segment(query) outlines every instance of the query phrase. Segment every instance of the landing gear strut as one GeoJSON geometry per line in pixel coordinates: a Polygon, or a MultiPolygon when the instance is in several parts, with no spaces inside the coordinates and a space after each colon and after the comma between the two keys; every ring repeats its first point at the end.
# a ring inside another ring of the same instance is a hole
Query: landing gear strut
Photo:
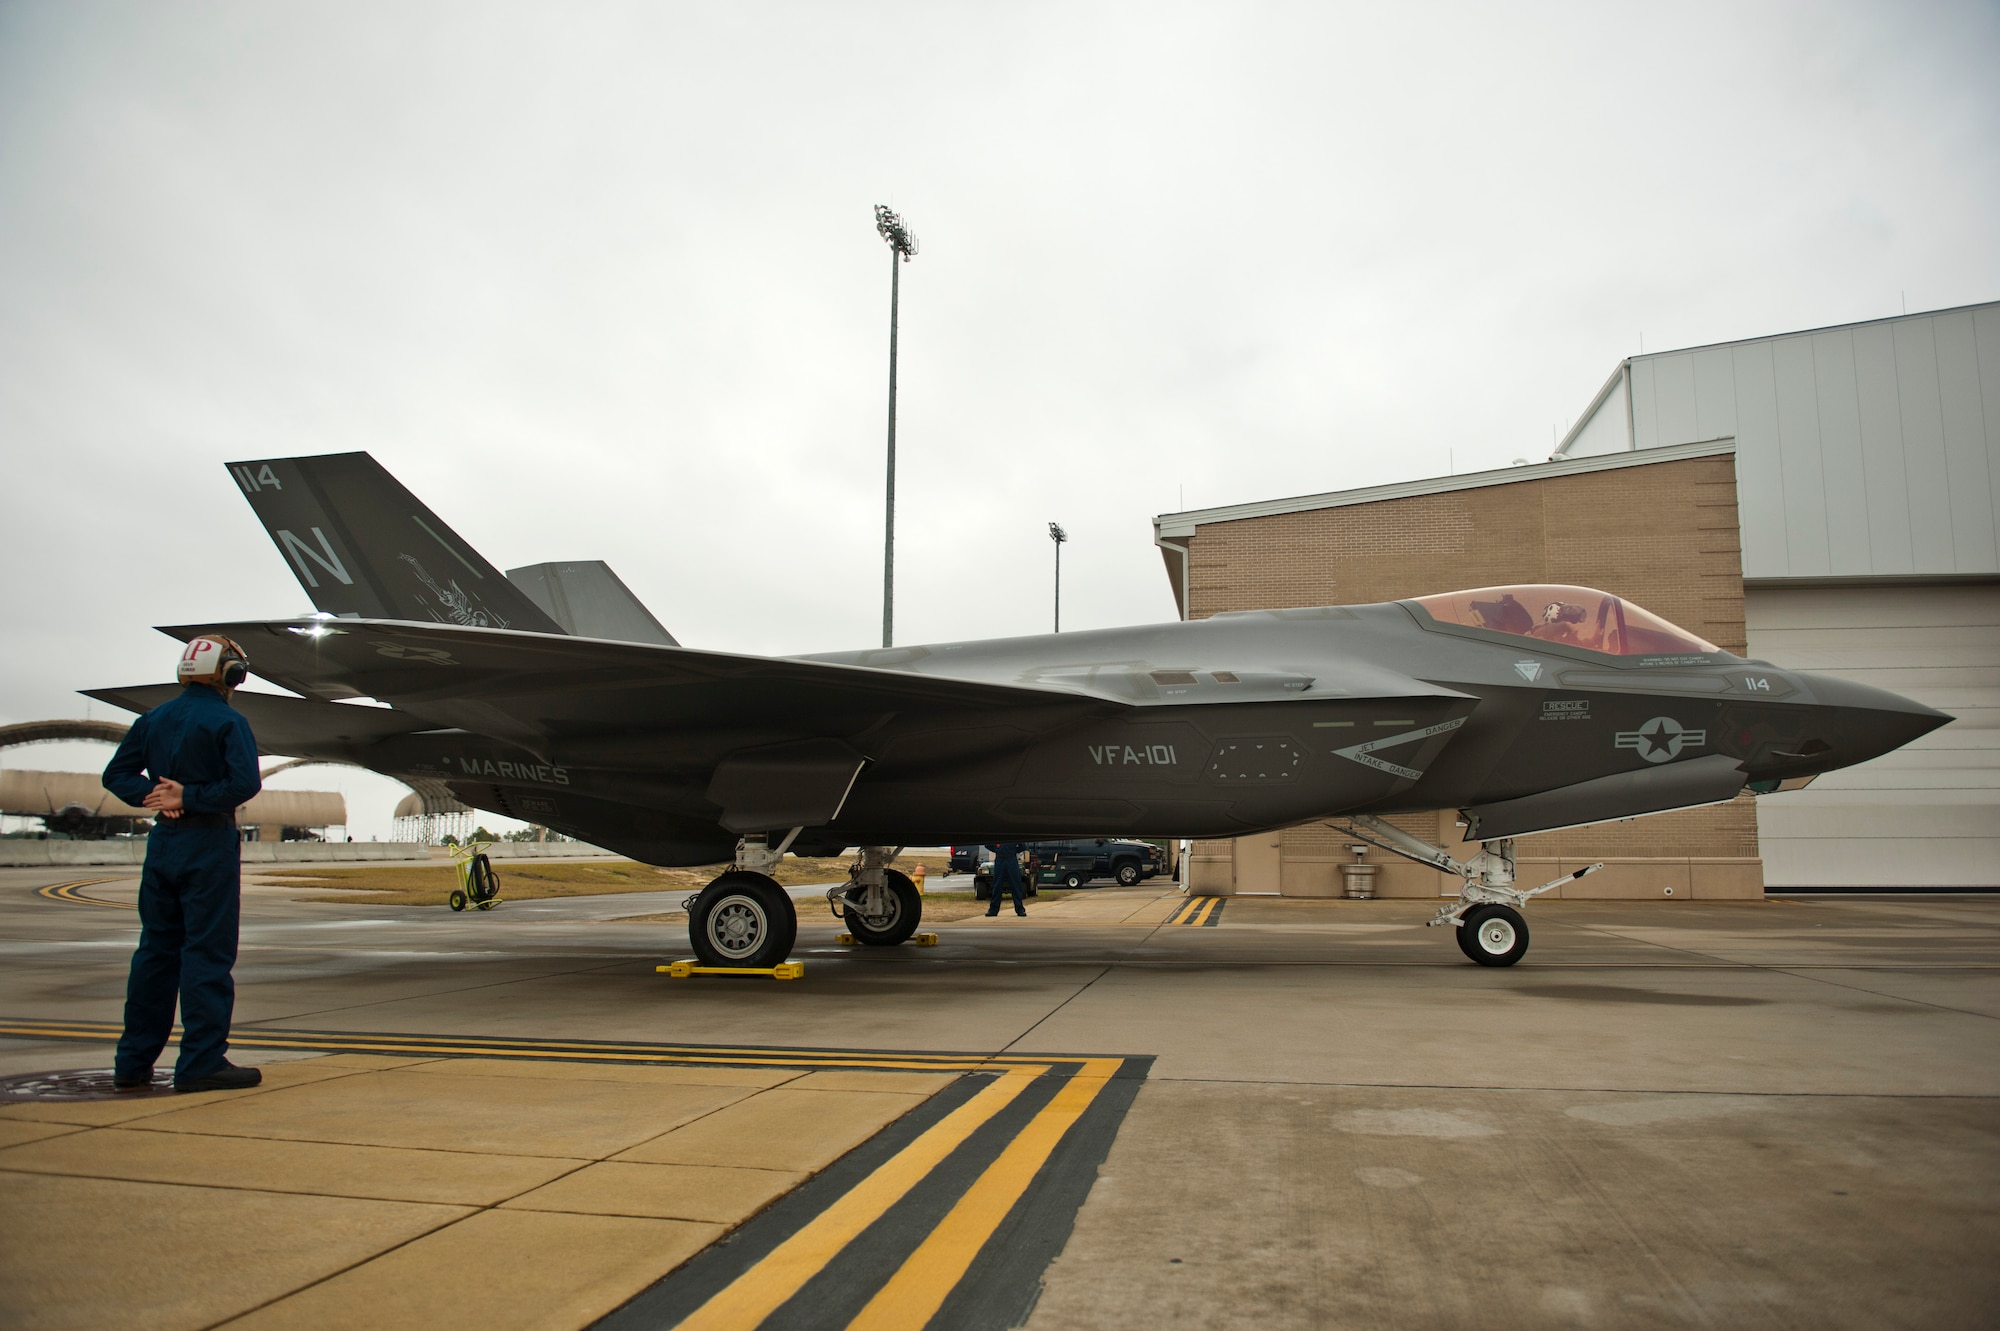
{"type": "Polygon", "coordinates": [[[1461,862],[1444,850],[1371,815],[1353,815],[1328,824],[1367,843],[1462,878],[1458,899],[1442,906],[1428,926],[1454,925],[1459,946],[1466,956],[1480,965],[1500,967],[1516,964],[1529,948],[1529,932],[1521,911],[1533,897],[1581,878],[1604,867],[1600,861],[1531,890],[1516,888],[1514,842],[1510,837],[1481,843],[1481,851],[1461,862]]]}
{"type": "Polygon", "coordinates": [[[856,941],[865,945],[892,946],[903,943],[914,934],[922,915],[922,897],[909,877],[888,867],[902,847],[861,847],[858,861],[850,869],[850,883],[827,892],[827,901],[833,914],[844,921],[856,941]]]}
{"type": "Polygon", "coordinates": [[[801,829],[795,828],[774,848],[765,837],[741,838],[731,867],[699,893],[684,900],[692,947],[702,965],[759,969],[773,968],[788,957],[797,937],[797,914],[789,895],[770,874],[801,829]]]}

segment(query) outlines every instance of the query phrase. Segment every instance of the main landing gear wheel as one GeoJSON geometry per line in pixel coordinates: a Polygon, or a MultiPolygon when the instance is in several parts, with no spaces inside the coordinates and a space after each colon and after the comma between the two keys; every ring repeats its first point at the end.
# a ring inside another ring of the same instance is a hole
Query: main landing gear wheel
{"type": "Polygon", "coordinates": [[[1522,915],[1508,906],[1483,903],[1466,911],[1455,931],[1460,948],[1470,959],[1483,966],[1502,967],[1513,965],[1525,955],[1529,945],[1529,931],[1522,915]]]}
{"type": "Polygon", "coordinates": [[[914,934],[921,919],[922,899],[911,879],[899,871],[888,869],[884,871],[884,913],[869,917],[860,912],[856,899],[865,890],[858,887],[849,891],[843,906],[843,915],[846,925],[856,941],[865,945],[890,946],[901,944],[914,934]]]}
{"type": "Polygon", "coordinates": [[[776,881],[760,873],[733,870],[715,879],[696,897],[689,910],[689,934],[694,951],[703,965],[748,968],[771,968],[786,960],[796,940],[797,918],[791,898],[776,881]]]}

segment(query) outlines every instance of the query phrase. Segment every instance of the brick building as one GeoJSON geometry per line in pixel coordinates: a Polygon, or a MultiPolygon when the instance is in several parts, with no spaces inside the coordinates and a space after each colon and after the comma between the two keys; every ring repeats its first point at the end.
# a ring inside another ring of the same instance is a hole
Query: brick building
{"type": "MultiPolygon", "coordinates": [[[[1570,897],[1755,897],[1766,886],[1993,886],[2000,880],[2000,353],[2000,303],[1624,360],[1548,463],[1162,516],[1154,526],[1183,618],[1240,610],[1386,601],[1463,588],[1547,581],[1611,590],[1730,651],[1893,689],[1959,718],[1901,751],[1821,779],[1809,790],[1519,839],[1519,877],[1534,885],[1601,858],[1608,870],[1561,891],[1570,897]]],[[[1331,829],[1318,825],[1193,847],[1195,888],[1331,896],[1352,851],[1331,829]]],[[[1435,896],[1458,882],[1423,866],[1394,860],[1377,877],[1382,895],[1435,896]]],[[[1462,846],[1454,811],[1391,820],[1440,845],[1462,846]]]]}

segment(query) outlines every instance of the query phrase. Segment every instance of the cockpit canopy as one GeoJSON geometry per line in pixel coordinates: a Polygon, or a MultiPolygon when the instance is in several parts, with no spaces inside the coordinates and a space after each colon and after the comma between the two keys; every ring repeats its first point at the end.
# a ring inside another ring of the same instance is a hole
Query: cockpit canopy
{"type": "Polygon", "coordinates": [[[1579,586],[1534,584],[1457,591],[1412,599],[1437,621],[1547,641],[1620,656],[1716,653],[1722,649],[1615,595],[1579,586]]]}

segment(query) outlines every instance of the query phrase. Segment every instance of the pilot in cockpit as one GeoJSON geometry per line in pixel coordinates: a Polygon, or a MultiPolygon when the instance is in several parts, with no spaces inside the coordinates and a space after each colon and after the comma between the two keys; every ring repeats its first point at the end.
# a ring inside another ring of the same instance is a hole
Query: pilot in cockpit
{"type": "Polygon", "coordinates": [[[1528,636],[1550,641],[1561,642],[1583,647],[1593,647],[1595,642],[1586,638],[1581,628],[1587,618],[1585,606],[1553,600],[1544,607],[1540,623],[1530,630],[1528,636]]]}

